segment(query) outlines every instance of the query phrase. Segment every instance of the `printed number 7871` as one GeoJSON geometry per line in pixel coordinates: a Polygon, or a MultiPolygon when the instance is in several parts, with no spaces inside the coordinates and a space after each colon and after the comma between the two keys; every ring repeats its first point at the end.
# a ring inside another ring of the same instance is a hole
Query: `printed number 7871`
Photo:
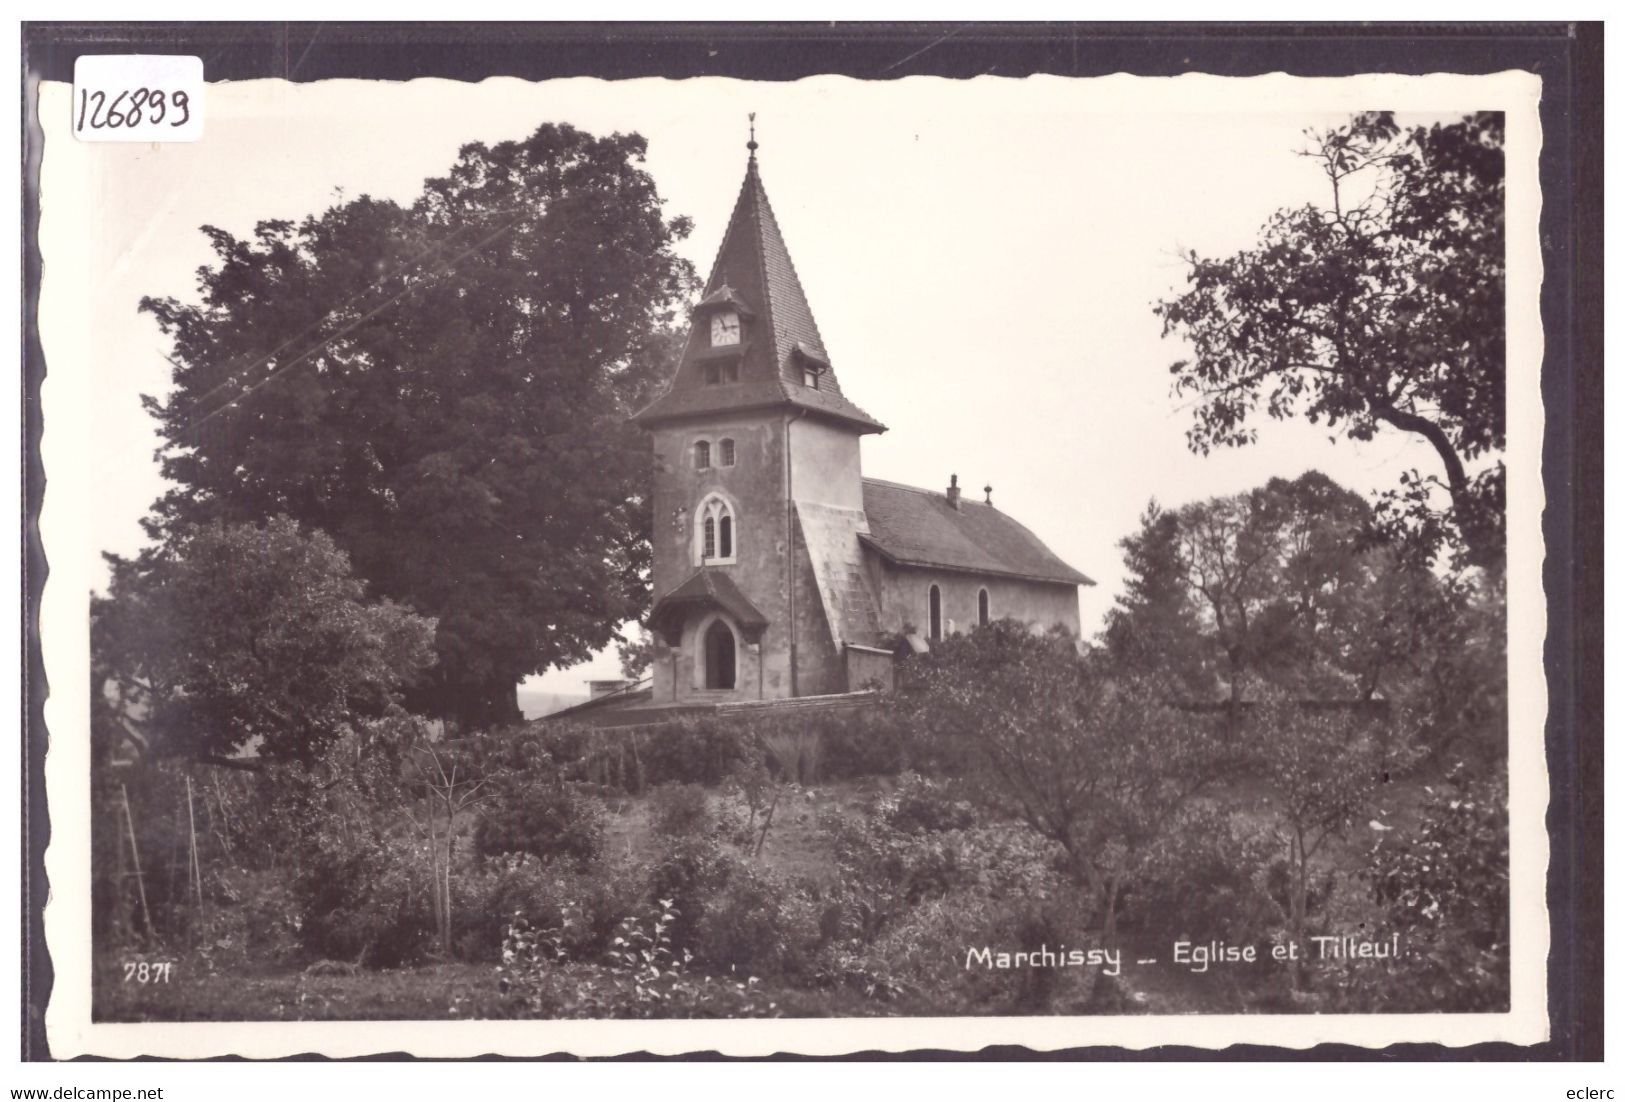
{"type": "Polygon", "coordinates": [[[142,984],[165,983],[170,981],[174,966],[174,961],[155,962],[124,962],[124,981],[142,984]]]}

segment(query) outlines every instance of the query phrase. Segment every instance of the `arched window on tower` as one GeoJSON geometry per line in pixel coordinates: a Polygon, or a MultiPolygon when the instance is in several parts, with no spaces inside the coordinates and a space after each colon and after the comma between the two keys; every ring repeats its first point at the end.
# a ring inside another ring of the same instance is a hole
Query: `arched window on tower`
{"type": "Polygon", "coordinates": [[[733,467],[735,463],[735,441],[730,438],[723,438],[718,445],[719,454],[718,463],[719,467],[733,467]]]}
{"type": "Polygon", "coordinates": [[[985,627],[990,623],[990,602],[988,590],[982,587],[978,595],[978,625],[985,627]]]}
{"type": "Polygon", "coordinates": [[[929,588],[929,640],[934,641],[939,641],[943,638],[942,627],[942,600],[940,588],[934,584],[929,588]]]}
{"type": "Polygon", "coordinates": [[[734,563],[737,559],[737,528],[733,511],[730,505],[718,495],[711,495],[702,502],[698,512],[698,545],[696,549],[697,565],[734,563]]]}
{"type": "Polygon", "coordinates": [[[701,470],[709,469],[711,465],[711,449],[709,441],[701,440],[694,443],[694,464],[696,469],[701,470]]]}

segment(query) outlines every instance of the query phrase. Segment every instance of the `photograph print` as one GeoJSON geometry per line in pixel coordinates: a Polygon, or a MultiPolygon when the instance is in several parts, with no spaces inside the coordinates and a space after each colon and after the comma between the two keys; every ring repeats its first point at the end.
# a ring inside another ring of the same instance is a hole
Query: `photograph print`
{"type": "Polygon", "coordinates": [[[1491,77],[685,80],[211,82],[196,142],[78,141],[69,84],[41,85],[45,508],[49,762],[53,1051],[117,1055],[773,1051],[1177,1044],[1536,1040],[1545,1037],[1544,726],[1537,77],[1491,77]]]}

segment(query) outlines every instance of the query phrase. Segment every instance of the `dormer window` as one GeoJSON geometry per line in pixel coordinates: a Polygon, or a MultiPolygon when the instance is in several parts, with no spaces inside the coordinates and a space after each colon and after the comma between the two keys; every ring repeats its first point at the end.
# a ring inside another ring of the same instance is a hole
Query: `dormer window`
{"type": "Polygon", "coordinates": [[[741,340],[741,326],[739,314],[732,310],[722,310],[712,314],[710,321],[710,342],[712,347],[737,346],[741,340]]]}
{"type": "Polygon", "coordinates": [[[738,379],[738,360],[730,360],[726,362],[713,363],[705,365],[705,381],[707,385],[716,385],[726,383],[736,383],[738,379]]]}
{"type": "Polygon", "coordinates": [[[830,366],[824,355],[803,342],[797,342],[792,350],[792,361],[800,366],[803,385],[811,389],[820,389],[822,373],[830,366]]]}

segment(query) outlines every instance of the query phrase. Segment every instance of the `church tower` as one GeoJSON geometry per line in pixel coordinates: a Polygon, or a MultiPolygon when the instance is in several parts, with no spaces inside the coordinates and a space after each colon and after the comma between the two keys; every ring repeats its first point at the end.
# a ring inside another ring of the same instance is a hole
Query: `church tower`
{"type": "Polygon", "coordinates": [[[666,392],[633,418],[652,435],[655,456],[652,631],[657,645],[652,670],[653,705],[785,698],[847,690],[845,643],[872,643],[877,624],[856,536],[864,529],[860,439],[885,428],[844,396],[762,184],[753,133],[742,187],[701,300],[694,308],[684,353],[666,392]]]}

